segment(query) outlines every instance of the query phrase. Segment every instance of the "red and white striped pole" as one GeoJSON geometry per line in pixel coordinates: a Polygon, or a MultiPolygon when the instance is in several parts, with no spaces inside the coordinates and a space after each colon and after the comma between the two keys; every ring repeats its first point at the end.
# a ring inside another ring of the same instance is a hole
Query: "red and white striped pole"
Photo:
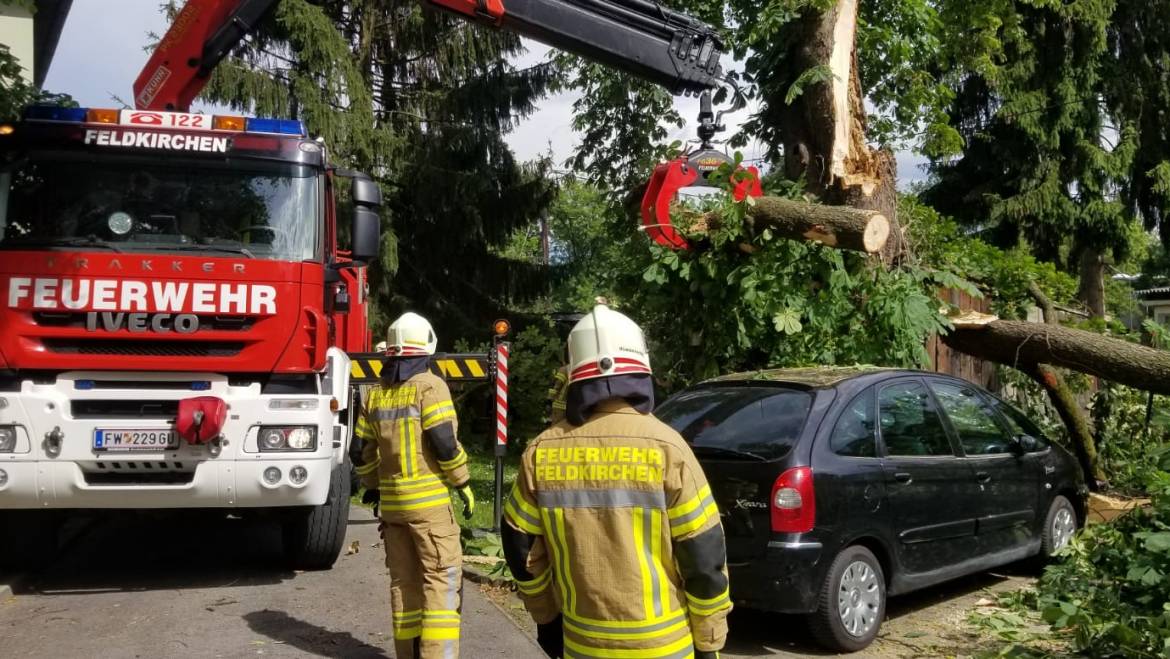
{"type": "Polygon", "coordinates": [[[507,420],[508,416],[508,361],[510,345],[506,342],[501,342],[497,345],[496,354],[496,416],[497,420],[496,443],[496,456],[503,456],[506,449],[508,434],[507,420]]]}
{"type": "Polygon", "coordinates": [[[493,324],[494,338],[493,342],[495,387],[496,438],[494,455],[495,463],[494,514],[492,528],[498,532],[503,509],[504,467],[503,459],[506,453],[508,434],[508,361],[510,350],[510,344],[504,340],[510,331],[510,324],[505,320],[498,320],[493,324]]]}

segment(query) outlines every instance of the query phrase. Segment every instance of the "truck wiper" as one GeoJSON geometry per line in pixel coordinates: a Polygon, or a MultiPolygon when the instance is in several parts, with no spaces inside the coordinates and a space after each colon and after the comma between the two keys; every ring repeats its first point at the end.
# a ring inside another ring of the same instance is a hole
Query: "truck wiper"
{"type": "Polygon", "coordinates": [[[215,245],[189,245],[179,246],[151,245],[152,249],[179,251],[216,252],[221,252],[242,255],[252,259],[257,258],[252,252],[242,247],[221,246],[215,245]]]}
{"type": "Polygon", "coordinates": [[[768,458],[751,452],[706,445],[692,445],[691,448],[697,454],[704,454],[716,456],[743,459],[745,458],[763,462],[768,461],[768,458]]]}
{"type": "Polygon", "coordinates": [[[110,250],[121,254],[123,250],[111,243],[99,240],[93,237],[70,237],[68,238],[42,239],[31,239],[25,240],[17,239],[11,242],[0,243],[0,249],[31,249],[57,247],[96,247],[110,250]]]}

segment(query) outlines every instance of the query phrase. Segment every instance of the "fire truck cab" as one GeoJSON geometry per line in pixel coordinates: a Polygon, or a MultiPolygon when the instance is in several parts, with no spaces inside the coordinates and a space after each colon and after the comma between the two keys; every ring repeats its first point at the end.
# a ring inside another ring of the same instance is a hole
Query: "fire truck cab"
{"type": "Polygon", "coordinates": [[[346,459],[350,433],[350,352],[369,350],[364,262],[375,257],[379,242],[377,186],[352,172],[353,216],[341,232],[335,206],[340,178],[328,165],[324,144],[307,137],[302,122],[186,113],[39,106],[30,108],[22,121],[0,126],[0,463],[0,513],[10,547],[42,536],[57,512],[69,509],[215,508],[276,513],[283,524],[286,555],[296,568],[331,566],[343,542],[350,493],[346,459]],[[338,233],[347,235],[349,251],[342,251],[338,233]]]}

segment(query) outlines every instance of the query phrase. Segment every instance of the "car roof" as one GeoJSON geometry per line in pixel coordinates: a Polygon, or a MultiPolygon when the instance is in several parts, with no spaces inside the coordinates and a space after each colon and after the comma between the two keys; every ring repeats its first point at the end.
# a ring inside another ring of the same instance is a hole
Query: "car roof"
{"type": "Polygon", "coordinates": [[[919,375],[921,371],[863,365],[835,366],[769,369],[729,374],[709,380],[703,383],[765,382],[783,385],[794,385],[801,388],[814,389],[835,387],[843,382],[866,375],[896,374],[919,375]]]}

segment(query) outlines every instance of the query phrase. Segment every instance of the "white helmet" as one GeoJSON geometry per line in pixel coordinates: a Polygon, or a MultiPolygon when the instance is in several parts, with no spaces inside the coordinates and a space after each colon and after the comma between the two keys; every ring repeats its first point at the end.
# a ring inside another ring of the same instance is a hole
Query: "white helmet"
{"type": "Polygon", "coordinates": [[[568,345],[570,365],[570,382],[624,374],[651,374],[649,355],[643,334],[639,326],[626,316],[600,304],[576,324],[569,334],[568,345]]]}
{"type": "Polygon", "coordinates": [[[406,312],[390,325],[387,333],[386,354],[392,357],[430,356],[434,354],[437,346],[437,338],[430,323],[422,316],[412,312],[406,312]]]}

